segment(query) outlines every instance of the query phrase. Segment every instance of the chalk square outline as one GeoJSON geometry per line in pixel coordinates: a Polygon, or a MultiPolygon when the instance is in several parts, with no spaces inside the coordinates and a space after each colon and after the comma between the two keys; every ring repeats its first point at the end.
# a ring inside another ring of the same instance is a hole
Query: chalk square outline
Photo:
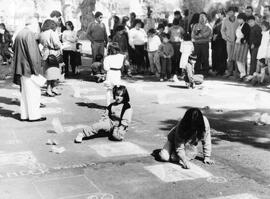
{"type": "Polygon", "coordinates": [[[217,197],[215,198],[210,198],[213,199],[260,199],[251,194],[247,193],[242,193],[244,194],[238,194],[226,196],[217,197]]]}
{"type": "Polygon", "coordinates": [[[193,180],[201,178],[207,178],[213,176],[212,174],[198,166],[192,163],[190,163],[191,168],[189,169],[184,169],[179,165],[171,163],[163,163],[165,164],[160,164],[148,166],[145,166],[144,169],[145,169],[157,177],[162,181],[167,183],[170,182],[174,182],[188,180],[193,180]]]}
{"type": "Polygon", "coordinates": [[[133,155],[145,155],[149,154],[146,150],[135,144],[130,142],[119,142],[115,143],[111,142],[113,143],[105,143],[103,144],[99,143],[91,145],[88,145],[89,147],[93,149],[101,156],[106,158],[111,157],[115,157],[133,155]],[[129,150],[126,149],[130,148],[129,149],[129,150]]]}
{"type": "Polygon", "coordinates": [[[58,196],[57,198],[59,199],[74,198],[82,196],[88,196],[89,194],[93,194],[97,192],[101,192],[101,191],[98,186],[97,186],[90,180],[84,175],[75,175],[77,176],[62,177],[54,178],[45,180],[41,180],[33,182],[32,183],[35,188],[37,192],[40,196],[42,198],[46,198],[43,192],[41,192],[40,187],[39,189],[38,183],[44,183],[52,181],[58,181],[66,179],[83,178],[84,178],[88,185],[88,190],[91,188],[89,187],[93,188],[93,192],[91,192],[75,194],[72,195],[72,194],[64,196],[58,196]]]}
{"type": "Polygon", "coordinates": [[[38,163],[37,159],[34,155],[32,151],[19,151],[21,152],[4,153],[0,153],[0,168],[3,167],[10,165],[20,166],[25,167],[29,169],[33,169],[38,168],[38,163]],[[11,162],[4,163],[5,160],[9,160],[11,162]],[[16,157],[18,158],[20,159],[16,159],[16,157]]]}

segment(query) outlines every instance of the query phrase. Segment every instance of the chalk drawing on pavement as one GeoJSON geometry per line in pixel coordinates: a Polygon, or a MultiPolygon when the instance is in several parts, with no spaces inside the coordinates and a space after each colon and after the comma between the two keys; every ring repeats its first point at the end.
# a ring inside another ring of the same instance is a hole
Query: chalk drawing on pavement
{"type": "Polygon", "coordinates": [[[184,169],[179,165],[174,164],[170,163],[164,163],[166,164],[161,164],[149,166],[144,167],[146,170],[153,174],[161,180],[165,182],[173,182],[187,180],[192,180],[202,178],[207,178],[211,176],[212,176],[212,174],[203,169],[196,165],[192,163],[190,163],[191,167],[190,169],[184,169]]]}
{"type": "Polygon", "coordinates": [[[207,178],[207,181],[211,183],[216,183],[217,184],[222,183],[226,183],[229,181],[224,177],[214,176],[210,176],[212,177],[207,178]]]}
{"type": "Polygon", "coordinates": [[[29,169],[39,169],[40,167],[40,165],[38,163],[36,158],[31,151],[25,151],[21,152],[7,153],[0,154],[0,167],[8,166],[13,165],[17,166],[21,166],[25,167],[29,169]]]}
{"type": "Polygon", "coordinates": [[[224,196],[213,198],[210,199],[260,199],[258,198],[253,195],[246,193],[242,194],[237,194],[228,196],[224,196]]]}
{"type": "Polygon", "coordinates": [[[110,143],[100,144],[102,143],[93,144],[89,145],[89,147],[95,150],[100,156],[105,157],[125,156],[128,155],[145,155],[149,154],[148,152],[135,144],[128,142],[118,142],[116,143],[110,143]]]}

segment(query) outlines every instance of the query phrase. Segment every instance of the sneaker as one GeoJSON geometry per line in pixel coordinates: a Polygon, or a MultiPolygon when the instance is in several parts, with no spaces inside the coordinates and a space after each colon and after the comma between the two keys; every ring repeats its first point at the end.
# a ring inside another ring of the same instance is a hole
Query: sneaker
{"type": "Polygon", "coordinates": [[[176,74],[175,76],[174,74],[173,79],[174,82],[179,82],[179,80],[176,74]]]}
{"type": "Polygon", "coordinates": [[[165,80],[162,78],[161,77],[160,82],[163,82],[165,80]]]}
{"type": "Polygon", "coordinates": [[[248,76],[243,80],[246,82],[248,82],[252,80],[254,78],[252,77],[254,76],[250,75],[248,76]]]}

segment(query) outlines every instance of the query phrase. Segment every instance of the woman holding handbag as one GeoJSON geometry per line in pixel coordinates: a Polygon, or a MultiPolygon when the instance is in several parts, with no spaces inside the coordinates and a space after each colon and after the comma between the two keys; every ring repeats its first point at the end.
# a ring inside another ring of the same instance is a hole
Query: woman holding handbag
{"type": "Polygon", "coordinates": [[[62,61],[61,43],[58,35],[56,31],[57,25],[53,20],[49,19],[47,19],[44,23],[41,29],[40,40],[40,42],[42,46],[42,52],[41,50],[42,58],[42,66],[44,67],[45,75],[45,76],[47,80],[47,87],[46,96],[53,97],[57,95],[62,95],[57,91],[56,86],[56,82],[60,77],[60,70],[59,65],[62,61]]]}

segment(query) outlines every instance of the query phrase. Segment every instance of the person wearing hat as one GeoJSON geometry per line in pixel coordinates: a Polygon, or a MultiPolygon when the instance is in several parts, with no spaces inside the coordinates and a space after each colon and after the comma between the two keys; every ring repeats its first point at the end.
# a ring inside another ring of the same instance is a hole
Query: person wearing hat
{"type": "Polygon", "coordinates": [[[95,21],[90,23],[86,32],[87,37],[88,37],[91,42],[92,54],[93,59],[95,59],[96,55],[99,54],[103,55],[104,57],[104,49],[107,44],[108,40],[107,35],[106,28],[104,23],[102,23],[103,14],[99,11],[95,13],[95,21]]]}
{"type": "Polygon", "coordinates": [[[236,30],[236,38],[235,47],[233,55],[233,60],[235,60],[237,64],[238,69],[240,73],[240,80],[243,80],[246,76],[247,75],[245,66],[247,62],[247,55],[249,48],[248,44],[250,32],[250,28],[248,24],[246,22],[246,17],[245,13],[239,13],[238,17],[237,15],[238,24],[239,24],[236,30]]]}
{"type": "Polygon", "coordinates": [[[112,89],[115,85],[121,85],[121,70],[125,61],[126,55],[120,53],[120,48],[118,44],[119,43],[113,42],[108,46],[108,51],[112,52],[111,53],[111,54],[104,58],[104,64],[103,62],[104,69],[107,73],[106,74],[106,79],[104,83],[105,86],[107,90],[107,95],[106,93],[107,99],[107,105],[109,105],[111,101],[111,97],[112,89]]]}

